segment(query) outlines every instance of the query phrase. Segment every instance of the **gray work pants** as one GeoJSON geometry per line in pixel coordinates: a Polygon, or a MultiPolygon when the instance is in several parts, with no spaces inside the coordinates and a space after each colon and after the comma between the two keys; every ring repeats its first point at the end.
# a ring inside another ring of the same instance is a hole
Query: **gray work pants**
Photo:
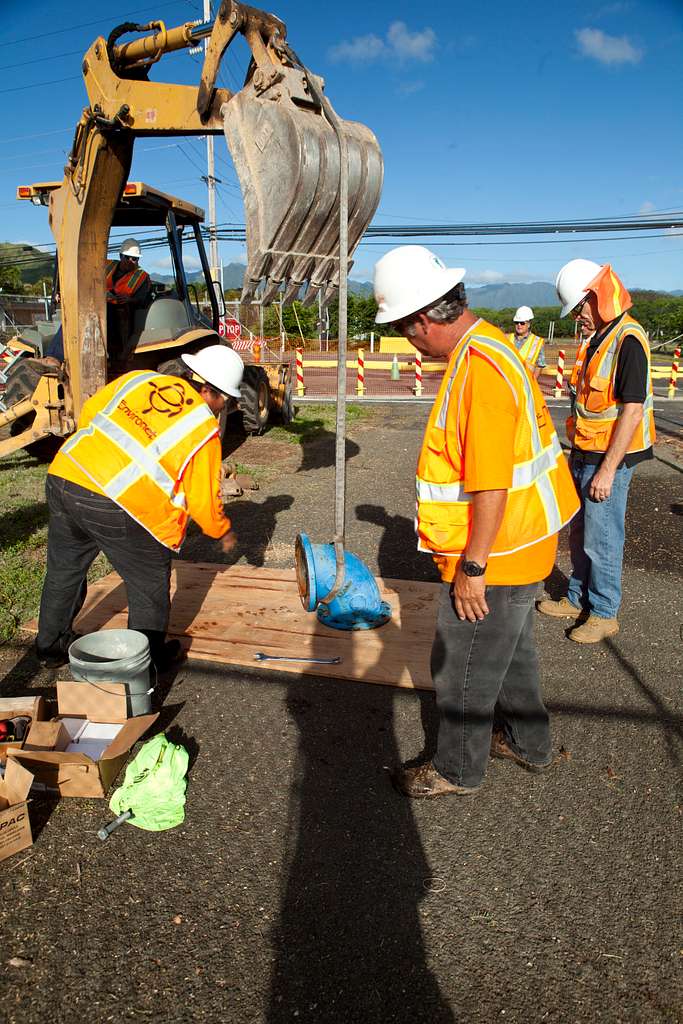
{"type": "Polygon", "coordinates": [[[443,584],[432,651],[431,670],[436,692],[439,721],[437,751],[432,763],[439,773],[454,784],[470,787],[478,786],[484,778],[489,757],[493,722],[503,727],[510,747],[527,761],[546,765],[552,757],[548,715],[541,694],[537,655],[533,633],[534,604],[538,583],[518,586],[488,586],[485,593],[490,612],[482,621],[459,620],[454,610],[449,585],[443,584]]]}

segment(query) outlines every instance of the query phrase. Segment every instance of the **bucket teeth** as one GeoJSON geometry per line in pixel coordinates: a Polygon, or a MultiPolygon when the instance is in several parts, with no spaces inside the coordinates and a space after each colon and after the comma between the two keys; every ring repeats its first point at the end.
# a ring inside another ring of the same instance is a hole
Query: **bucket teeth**
{"type": "MultiPolygon", "coordinates": [[[[252,80],[222,108],[225,134],[244,197],[248,261],[242,297],[245,302],[254,297],[263,278],[267,278],[260,301],[270,302],[284,286],[284,301],[291,302],[307,283],[305,303],[310,305],[321,292],[332,294],[339,284],[338,250],[339,240],[339,146],[334,130],[313,102],[301,105],[301,70],[282,68],[282,80],[273,88],[257,93],[252,80]]],[[[353,253],[378,205],[382,182],[382,156],[372,131],[360,124],[341,120],[349,151],[349,256],[353,253]]]]}

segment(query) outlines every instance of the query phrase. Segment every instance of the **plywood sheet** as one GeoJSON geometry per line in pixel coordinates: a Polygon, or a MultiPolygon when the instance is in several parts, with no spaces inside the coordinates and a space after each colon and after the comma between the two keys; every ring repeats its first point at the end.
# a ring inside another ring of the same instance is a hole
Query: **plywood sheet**
{"type": "MultiPolygon", "coordinates": [[[[377,580],[382,596],[392,607],[392,621],[376,630],[345,632],[321,626],[314,614],[303,611],[299,598],[294,571],[174,561],[173,567],[171,616],[168,636],[181,638],[192,658],[224,664],[354,680],[408,688],[432,689],[429,663],[439,590],[439,584],[400,580],[377,580]],[[340,665],[311,665],[289,662],[256,662],[253,655],[257,652],[296,657],[342,657],[340,665]]],[[[88,599],[74,626],[79,633],[127,626],[126,590],[119,576],[113,573],[89,587],[88,599]]]]}

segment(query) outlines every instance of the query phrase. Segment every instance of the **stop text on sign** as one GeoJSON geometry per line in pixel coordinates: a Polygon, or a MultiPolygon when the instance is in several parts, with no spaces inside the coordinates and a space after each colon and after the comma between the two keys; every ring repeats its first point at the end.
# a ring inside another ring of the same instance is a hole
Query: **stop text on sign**
{"type": "Polygon", "coordinates": [[[219,335],[232,341],[237,340],[241,337],[241,325],[238,320],[231,318],[225,318],[219,322],[219,335]]]}

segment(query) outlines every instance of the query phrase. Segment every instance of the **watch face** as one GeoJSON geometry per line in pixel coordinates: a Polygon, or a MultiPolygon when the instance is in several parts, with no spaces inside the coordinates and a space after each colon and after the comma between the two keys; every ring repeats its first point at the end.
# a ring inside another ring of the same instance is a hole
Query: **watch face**
{"type": "Polygon", "coordinates": [[[463,572],[470,577],[476,577],[483,576],[485,573],[486,566],[481,566],[477,563],[473,561],[464,561],[462,565],[463,572]]]}

